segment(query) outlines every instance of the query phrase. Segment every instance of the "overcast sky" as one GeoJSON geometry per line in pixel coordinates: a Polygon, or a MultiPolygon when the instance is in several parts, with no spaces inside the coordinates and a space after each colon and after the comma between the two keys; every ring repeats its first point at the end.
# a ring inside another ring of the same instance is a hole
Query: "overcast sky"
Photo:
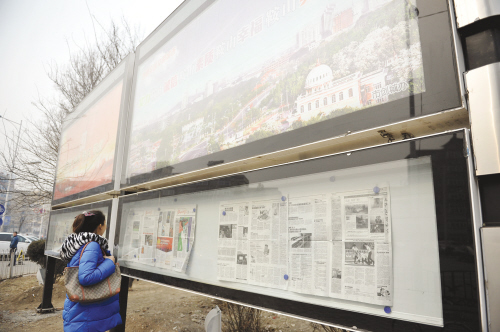
{"type": "MultiPolygon", "coordinates": [[[[0,0],[0,116],[16,122],[23,120],[23,129],[27,123],[26,118],[37,119],[41,115],[31,103],[36,100],[38,94],[43,97],[51,97],[54,93],[54,89],[46,73],[49,63],[53,61],[63,65],[69,58],[68,42],[74,47],[75,43],[81,45],[87,40],[92,40],[94,32],[89,11],[102,23],[106,26],[112,19],[119,23],[123,16],[132,27],[138,27],[143,38],[150,34],[180,4],[182,0],[55,0],[0,0]]],[[[7,134],[11,139],[20,127],[0,119],[0,149],[3,149],[7,134]]]]}

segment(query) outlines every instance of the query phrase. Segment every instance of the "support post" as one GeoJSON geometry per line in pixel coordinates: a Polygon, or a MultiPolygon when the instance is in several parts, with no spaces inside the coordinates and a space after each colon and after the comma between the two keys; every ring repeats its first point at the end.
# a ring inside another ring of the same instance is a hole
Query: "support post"
{"type": "Polygon", "coordinates": [[[47,255],[46,262],[46,268],[44,285],[42,302],[37,309],[37,312],[41,313],[52,312],[55,310],[51,302],[52,298],[54,279],[55,274],[56,258],[47,255]]]}
{"type": "Polygon", "coordinates": [[[110,332],[125,332],[126,317],[128,298],[129,282],[131,278],[122,275],[121,279],[121,283],[119,297],[120,313],[122,321],[122,324],[121,324],[110,330],[110,332]]]}
{"type": "Polygon", "coordinates": [[[11,249],[10,252],[10,256],[9,273],[9,278],[12,278],[13,276],[13,270],[15,259],[15,251],[11,249]]]}

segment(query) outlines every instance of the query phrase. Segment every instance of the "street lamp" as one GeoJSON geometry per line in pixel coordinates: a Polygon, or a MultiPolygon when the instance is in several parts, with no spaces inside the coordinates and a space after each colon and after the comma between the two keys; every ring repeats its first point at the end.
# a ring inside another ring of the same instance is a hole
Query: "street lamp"
{"type": "MultiPolygon", "coordinates": [[[[8,121],[19,125],[19,129],[18,136],[14,149],[14,153],[12,165],[12,169],[13,167],[14,169],[17,156],[17,153],[20,136],[22,125],[22,119],[20,123],[16,122],[5,118],[6,117],[0,116],[0,119],[8,121]]],[[[9,177],[6,196],[5,199],[5,207],[4,214],[5,218],[7,216],[8,204],[10,192],[10,188],[12,180],[12,174],[13,173],[9,172],[9,177]]],[[[2,230],[3,228],[3,223],[2,225],[2,230]]]]}

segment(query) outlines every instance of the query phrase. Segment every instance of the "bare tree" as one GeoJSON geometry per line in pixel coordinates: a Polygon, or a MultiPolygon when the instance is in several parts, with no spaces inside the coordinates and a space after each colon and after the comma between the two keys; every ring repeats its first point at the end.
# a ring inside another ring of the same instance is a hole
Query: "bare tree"
{"type": "MultiPolygon", "coordinates": [[[[38,95],[32,104],[41,112],[41,120],[26,119],[29,125],[21,133],[17,144],[18,137],[7,139],[5,150],[0,153],[0,169],[10,172],[16,180],[16,187],[11,189],[9,202],[10,209],[32,208],[51,201],[62,126],[64,118],[73,111],[79,104],[101,81],[108,73],[116,67],[125,56],[134,51],[139,41],[137,29],[132,30],[127,22],[123,19],[119,24],[113,21],[106,28],[91,15],[94,26],[94,34],[91,43],[87,40],[83,46],[67,41],[68,49],[70,55],[68,62],[62,64],[54,63],[48,64],[47,75],[53,83],[57,94],[53,99],[38,95]]],[[[0,187],[0,193],[5,193],[6,189],[0,187]]]]}
{"type": "MultiPolygon", "coordinates": [[[[82,47],[77,45],[78,51],[70,54],[69,63],[61,65],[55,63],[49,64],[48,76],[55,86],[61,97],[55,104],[59,110],[70,114],[82,100],[87,95],[94,89],[107,74],[117,66],[124,57],[135,50],[139,40],[137,32],[132,31],[127,22],[123,18],[120,26],[112,21],[109,28],[106,29],[93,17],[95,45],[91,45],[88,43],[82,47]],[[95,26],[104,32],[98,37],[97,32],[95,30],[95,26]]],[[[45,111],[45,107],[40,104],[41,101],[39,97],[35,105],[45,111]]]]}

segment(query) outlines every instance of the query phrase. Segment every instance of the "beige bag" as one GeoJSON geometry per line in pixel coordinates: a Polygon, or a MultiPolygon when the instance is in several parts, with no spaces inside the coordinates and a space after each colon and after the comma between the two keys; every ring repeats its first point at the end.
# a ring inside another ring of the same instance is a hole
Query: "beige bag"
{"type": "MultiPolygon", "coordinates": [[[[121,284],[121,274],[119,264],[115,263],[115,271],[111,276],[100,282],[90,286],[82,286],[79,282],[78,274],[79,272],[79,266],[75,267],[66,267],[64,271],[66,291],[69,299],[73,302],[85,303],[89,303],[101,301],[111,297],[119,293],[121,284]]],[[[90,243],[87,243],[82,250],[80,256],[80,261],[85,247],[90,243]]]]}

